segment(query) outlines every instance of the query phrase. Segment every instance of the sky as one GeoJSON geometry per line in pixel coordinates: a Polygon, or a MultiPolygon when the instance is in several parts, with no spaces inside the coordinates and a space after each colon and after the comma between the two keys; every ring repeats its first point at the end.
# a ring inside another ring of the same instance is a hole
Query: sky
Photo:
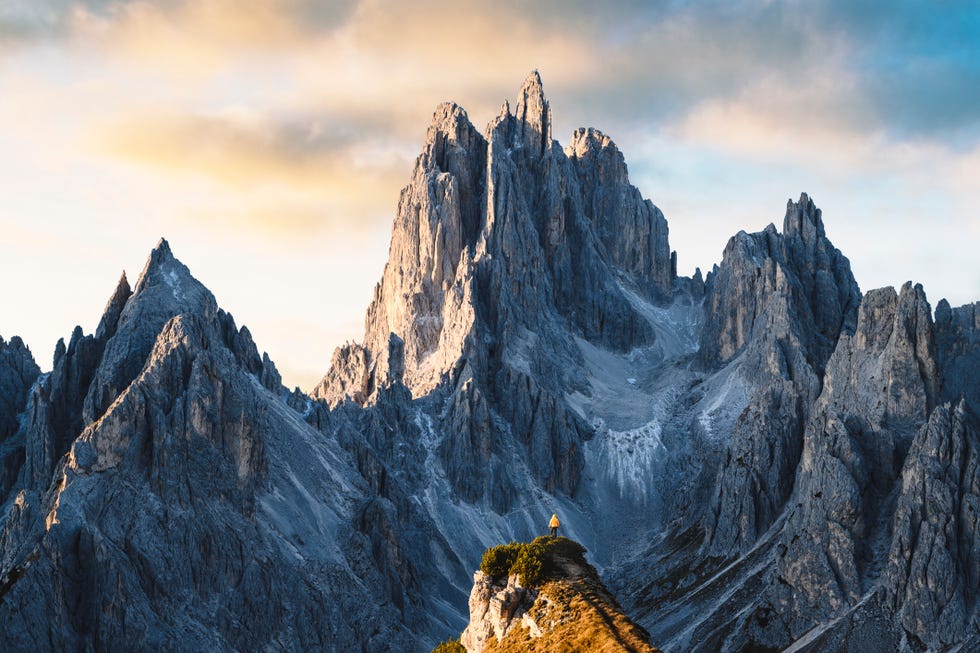
{"type": "Polygon", "coordinates": [[[500,0],[467,3],[285,0],[0,0],[0,337],[23,336],[43,369],[49,369],[55,342],[78,324],[91,333],[123,269],[133,284],[160,236],[276,362],[287,384],[309,390],[327,370],[334,347],[362,336],[364,315],[386,260],[391,221],[435,108],[442,100],[458,101],[481,130],[533,69],[539,70],[552,107],[555,138],[566,145],[575,127],[595,126],[613,138],[625,155],[632,182],[665,212],[681,275],[711,268],[733,234],[782,224],[786,200],[807,192],[822,209],[828,237],[849,258],[862,291],[912,280],[922,283],[933,306],[944,296],[955,306],[980,299],[980,8],[973,2],[776,1],[500,0]]]}

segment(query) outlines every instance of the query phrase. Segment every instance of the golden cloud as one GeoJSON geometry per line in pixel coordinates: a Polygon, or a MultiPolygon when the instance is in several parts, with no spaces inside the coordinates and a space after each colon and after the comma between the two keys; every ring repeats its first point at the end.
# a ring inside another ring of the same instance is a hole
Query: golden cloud
{"type": "MultiPolygon", "coordinates": [[[[136,116],[106,128],[106,132],[96,136],[98,147],[111,155],[170,170],[207,176],[231,185],[250,186],[255,184],[320,185],[351,168],[352,151],[360,144],[359,135],[324,129],[318,121],[275,124],[260,120],[191,115],[156,115],[136,116]]],[[[369,170],[357,177],[377,176],[377,170],[369,170]]]]}

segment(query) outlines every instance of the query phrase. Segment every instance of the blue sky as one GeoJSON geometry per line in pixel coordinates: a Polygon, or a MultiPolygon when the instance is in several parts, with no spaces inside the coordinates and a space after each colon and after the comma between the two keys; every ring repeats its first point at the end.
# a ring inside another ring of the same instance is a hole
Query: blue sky
{"type": "Polygon", "coordinates": [[[611,136],[625,153],[633,182],[665,212],[683,275],[712,266],[733,233],[781,223],[786,200],[807,191],[822,209],[829,237],[849,257],[862,290],[914,280],[923,284],[933,305],[943,296],[956,305],[980,299],[980,10],[974,2],[574,2],[514,0],[469,3],[450,9],[438,2],[270,0],[121,1],[9,0],[0,6],[0,234],[0,274],[6,282],[0,336],[22,335],[46,368],[57,337],[67,336],[76,322],[92,330],[122,268],[134,279],[160,235],[276,360],[288,382],[308,389],[327,368],[334,346],[361,336],[364,312],[386,259],[390,222],[435,106],[448,98],[461,103],[481,130],[532,69],[539,69],[552,104],[556,138],[565,143],[576,126],[596,126],[611,136]]]}

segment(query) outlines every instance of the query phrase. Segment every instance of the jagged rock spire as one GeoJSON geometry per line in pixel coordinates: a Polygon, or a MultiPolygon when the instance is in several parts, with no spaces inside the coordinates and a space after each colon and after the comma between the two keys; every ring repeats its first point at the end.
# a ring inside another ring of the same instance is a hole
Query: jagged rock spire
{"type": "Polygon", "coordinates": [[[111,336],[105,344],[105,351],[88,392],[83,415],[86,421],[93,421],[99,417],[114,399],[139,373],[160,330],[175,315],[189,313],[201,315],[207,321],[217,316],[217,304],[211,292],[192,276],[188,267],[175,258],[166,239],[161,238],[149,257],[134,290],[120,309],[118,301],[124,294],[129,283],[123,278],[109,303],[106,319],[112,314],[118,314],[113,327],[102,330],[105,337],[111,336]]]}
{"type": "Polygon", "coordinates": [[[533,151],[541,153],[552,143],[552,118],[550,105],[544,94],[543,86],[539,72],[535,69],[525,80],[519,92],[516,112],[516,116],[520,124],[520,134],[523,140],[529,144],[533,151]]]}
{"type": "Polygon", "coordinates": [[[803,324],[815,324],[817,329],[806,329],[799,333],[808,362],[820,373],[842,332],[853,333],[861,293],[851,271],[849,261],[826,237],[820,211],[804,192],[798,202],[788,201],[782,235],[770,224],[763,232],[752,234],[740,232],[730,239],[725,249],[722,264],[707,277],[710,318],[702,335],[700,356],[707,364],[716,364],[730,359],[750,341],[756,327],[781,333],[803,324]],[[780,310],[786,314],[784,319],[773,315],[773,297],[779,297],[780,310]]]}
{"type": "MultiPolygon", "coordinates": [[[[386,268],[366,317],[363,343],[345,346],[334,357],[331,370],[312,394],[335,405],[347,399],[373,404],[381,387],[399,377],[416,397],[440,389],[471,394],[452,401],[462,416],[468,405],[480,414],[495,410],[527,441],[520,444],[534,450],[529,469],[549,487],[574,492],[581,466],[582,444],[589,427],[565,407],[560,367],[580,364],[574,336],[620,351],[652,343],[656,333],[623,288],[653,302],[669,298],[673,280],[666,222],[659,210],[630,185],[622,155],[609,138],[594,130],[576,135],[575,156],[570,156],[552,141],[551,110],[537,70],[526,79],[517,96],[515,115],[506,104],[480,137],[460,106],[449,102],[437,106],[411,181],[401,194],[386,268]],[[534,337],[540,344],[531,355],[535,361],[521,365],[526,339],[534,337]],[[487,403],[516,393],[521,399],[495,407],[487,403]],[[542,379],[528,379],[529,369],[554,369],[542,379]],[[393,358],[392,334],[405,344],[393,358]]],[[[484,496],[492,472],[464,470],[447,458],[448,472],[459,495],[472,501],[484,496]]],[[[490,457],[491,450],[472,451],[474,441],[503,442],[492,432],[483,432],[445,444],[445,450],[490,457]]],[[[506,509],[506,500],[493,505],[506,509]]]]}
{"type": "Polygon", "coordinates": [[[783,235],[798,234],[806,242],[814,242],[818,239],[825,237],[824,225],[822,221],[822,211],[814,203],[806,192],[802,193],[798,202],[787,200],[787,206],[783,226],[783,235]]]}
{"type": "Polygon", "coordinates": [[[17,430],[17,417],[25,406],[29,389],[40,372],[29,349],[19,336],[13,336],[8,343],[0,336],[0,444],[17,430]]]}
{"type": "Polygon", "coordinates": [[[96,337],[107,339],[114,335],[116,326],[119,318],[125,305],[132,293],[125,271],[123,271],[117,285],[115,290],[106,305],[103,312],[103,316],[96,331],[96,337]]]}

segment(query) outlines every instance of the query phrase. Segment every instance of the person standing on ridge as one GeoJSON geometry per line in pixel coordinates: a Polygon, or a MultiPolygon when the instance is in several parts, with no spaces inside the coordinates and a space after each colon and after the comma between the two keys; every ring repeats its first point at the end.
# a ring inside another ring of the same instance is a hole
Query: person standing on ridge
{"type": "Polygon", "coordinates": [[[557,532],[560,525],[559,519],[558,519],[556,514],[553,514],[549,523],[550,532],[550,536],[553,538],[557,536],[557,532]]]}

